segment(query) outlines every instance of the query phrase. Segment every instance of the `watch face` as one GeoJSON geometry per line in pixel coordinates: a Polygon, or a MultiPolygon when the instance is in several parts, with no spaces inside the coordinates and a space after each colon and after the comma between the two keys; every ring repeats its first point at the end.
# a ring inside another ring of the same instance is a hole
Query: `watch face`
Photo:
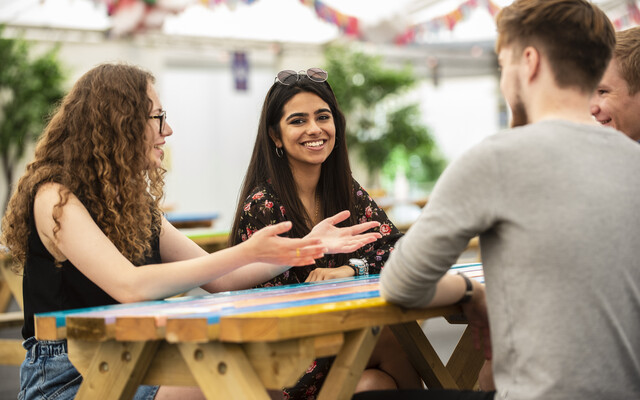
{"type": "Polygon", "coordinates": [[[361,259],[353,258],[349,260],[349,264],[357,269],[357,276],[368,275],[368,267],[367,263],[363,260],[361,259]]]}
{"type": "Polygon", "coordinates": [[[364,267],[366,264],[362,259],[358,258],[352,258],[350,259],[349,260],[349,264],[353,265],[355,267],[364,267]]]}

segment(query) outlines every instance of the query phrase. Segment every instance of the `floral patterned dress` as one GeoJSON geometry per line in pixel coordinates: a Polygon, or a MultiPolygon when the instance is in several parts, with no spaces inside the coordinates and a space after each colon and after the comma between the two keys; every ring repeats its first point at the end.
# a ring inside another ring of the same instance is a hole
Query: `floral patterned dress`
{"type": "MultiPolygon", "coordinates": [[[[353,179],[355,212],[359,223],[370,221],[377,221],[381,223],[380,227],[376,229],[382,234],[382,238],[371,244],[364,247],[353,253],[349,254],[349,258],[361,258],[367,261],[370,274],[379,274],[396,242],[402,235],[389,219],[384,211],[378,207],[375,202],[359,183],[353,179]]],[[[240,241],[245,241],[255,232],[261,228],[288,220],[286,211],[270,183],[266,182],[253,190],[245,200],[238,230],[234,233],[240,241]]],[[[330,367],[334,357],[316,359],[294,387],[284,389],[284,399],[315,400],[330,367]]],[[[293,268],[258,286],[263,287],[294,284],[304,282],[311,271],[317,268],[332,268],[339,267],[335,255],[328,255],[316,261],[314,265],[293,268]]]]}

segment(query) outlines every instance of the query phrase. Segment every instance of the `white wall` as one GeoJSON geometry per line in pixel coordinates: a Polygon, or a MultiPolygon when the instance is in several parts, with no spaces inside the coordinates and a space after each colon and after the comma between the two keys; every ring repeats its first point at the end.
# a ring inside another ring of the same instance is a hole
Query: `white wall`
{"type": "Polygon", "coordinates": [[[252,66],[247,92],[238,92],[233,87],[233,78],[229,66],[194,67],[168,66],[163,72],[163,83],[160,95],[174,133],[167,141],[168,156],[166,165],[168,169],[166,184],[166,204],[178,211],[201,212],[220,212],[220,220],[216,222],[216,228],[231,224],[239,190],[253,149],[260,111],[264,97],[273,80],[273,73],[270,68],[252,66]]]}
{"type": "Polygon", "coordinates": [[[472,77],[441,80],[436,87],[430,82],[425,82],[419,90],[421,101],[421,110],[425,122],[433,134],[442,152],[450,162],[486,137],[497,132],[501,128],[499,108],[500,98],[498,78],[491,76],[472,77]]]}
{"type": "MultiPolygon", "coordinates": [[[[69,86],[82,74],[97,64],[108,61],[123,61],[140,65],[154,73],[157,78],[156,86],[174,133],[167,141],[166,164],[168,171],[166,183],[166,204],[177,212],[218,212],[221,216],[215,227],[225,229],[232,221],[239,189],[253,148],[259,115],[264,97],[279,69],[299,70],[322,65],[322,49],[318,46],[303,44],[274,45],[256,42],[219,42],[163,36],[149,36],[130,41],[114,41],[94,36],[89,40],[57,40],[60,45],[60,57],[69,72],[69,86]],[[237,50],[246,52],[249,60],[249,89],[245,93],[234,90],[229,53],[237,50]]],[[[473,78],[441,80],[437,87],[426,81],[413,95],[420,102],[425,123],[429,126],[447,159],[451,160],[484,137],[497,131],[499,124],[497,81],[495,77],[477,77],[473,78]]],[[[41,36],[36,43],[39,51],[51,47],[54,43],[45,39],[51,34],[39,32],[41,36]]],[[[364,184],[367,179],[352,156],[355,177],[364,184]]],[[[4,196],[4,182],[0,176],[0,196],[4,196]]],[[[25,166],[21,165],[16,172],[16,180],[22,173],[25,166]]]]}

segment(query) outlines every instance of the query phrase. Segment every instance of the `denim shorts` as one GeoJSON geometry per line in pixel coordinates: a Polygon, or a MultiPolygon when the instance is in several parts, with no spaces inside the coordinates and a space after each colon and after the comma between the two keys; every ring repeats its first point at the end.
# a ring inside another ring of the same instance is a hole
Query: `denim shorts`
{"type": "MultiPolygon", "coordinates": [[[[18,400],[27,400],[40,399],[73,400],[82,382],[82,377],[69,360],[67,352],[67,340],[45,341],[39,341],[32,337],[23,342],[23,346],[27,351],[25,359],[21,366],[20,373],[20,391],[18,395],[18,400]]],[[[134,396],[134,400],[153,400],[158,390],[159,386],[151,386],[141,385],[134,396]]]]}

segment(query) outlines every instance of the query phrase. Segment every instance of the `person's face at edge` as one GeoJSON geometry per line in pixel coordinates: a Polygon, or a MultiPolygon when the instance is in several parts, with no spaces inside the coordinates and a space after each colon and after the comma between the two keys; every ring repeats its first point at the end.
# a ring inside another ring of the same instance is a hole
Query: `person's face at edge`
{"type": "MultiPolygon", "coordinates": [[[[160,119],[149,118],[147,122],[145,133],[147,142],[150,146],[147,153],[149,164],[149,168],[157,168],[161,167],[164,156],[164,151],[162,147],[165,143],[165,137],[172,135],[173,131],[171,127],[167,122],[165,117],[162,133],[159,131],[160,127],[160,119]]],[[[152,107],[148,116],[155,116],[160,114],[162,110],[162,105],[153,84],[149,82],[147,92],[149,98],[152,102],[152,107]]]]}
{"type": "Polygon", "coordinates": [[[328,104],[315,94],[307,92],[301,92],[292,97],[283,107],[283,116],[279,123],[281,135],[279,139],[274,132],[269,133],[277,147],[281,147],[287,155],[292,170],[302,166],[316,165],[320,166],[330,155],[335,145],[335,123],[332,113],[328,104]]]}
{"type": "Polygon", "coordinates": [[[528,124],[528,118],[525,106],[522,100],[522,90],[519,78],[520,68],[520,64],[517,57],[514,58],[513,47],[509,45],[501,48],[498,55],[498,62],[501,71],[500,88],[503,95],[512,112],[511,127],[516,127],[528,124]]]}
{"type": "Polygon", "coordinates": [[[640,141],[640,91],[631,96],[629,93],[628,85],[621,75],[619,69],[619,64],[616,59],[612,59],[604,74],[602,79],[591,99],[590,106],[591,113],[596,120],[603,125],[612,127],[624,133],[634,140],[640,141]]]}

